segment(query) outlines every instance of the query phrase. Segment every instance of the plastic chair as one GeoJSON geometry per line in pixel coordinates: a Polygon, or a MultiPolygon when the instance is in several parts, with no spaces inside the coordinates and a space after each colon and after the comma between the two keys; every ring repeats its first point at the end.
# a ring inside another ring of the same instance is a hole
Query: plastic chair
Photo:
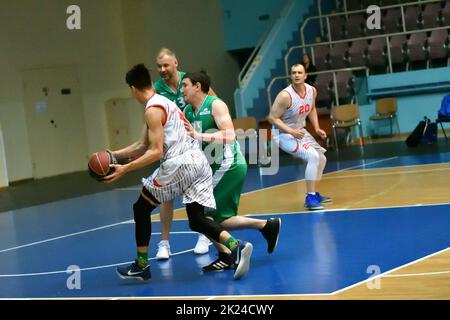
{"type": "Polygon", "coordinates": [[[399,125],[397,115],[397,99],[395,98],[384,98],[376,101],[376,114],[368,118],[373,121],[385,120],[389,119],[390,123],[390,134],[392,137],[393,133],[393,120],[395,117],[398,130],[399,130],[399,125]]]}
{"type": "Polygon", "coordinates": [[[331,113],[331,118],[333,123],[332,125],[334,137],[336,151],[338,151],[338,147],[337,136],[336,128],[350,128],[354,126],[359,126],[359,133],[360,145],[363,146],[364,144],[363,140],[362,123],[361,125],[359,106],[356,104],[347,104],[345,105],[340,105],[332,108],[331,113]]]}

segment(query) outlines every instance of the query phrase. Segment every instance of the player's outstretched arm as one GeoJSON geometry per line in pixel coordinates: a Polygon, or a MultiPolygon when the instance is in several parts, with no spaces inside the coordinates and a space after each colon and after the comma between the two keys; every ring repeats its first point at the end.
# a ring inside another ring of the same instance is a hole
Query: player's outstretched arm
{"type": "Polygon", "coordinates": [[[142,168],[162,159],[163,155],[164,132],[163,127],[163,123],[165,123],[165,113],[160,107],[151,107],[146,110],[145,115],[145,119],[147,126],[147,137],[149,142],[149,146],[142,156],[124,165],[110,165],[110,167],[114,168],[114,172],[110,175],[104,178],[105,182],[112,182],[118,179],[125,174],[130,171],[142,168]]]}
{"type": "Polygon", "coordinates": [[[138,158],[142,156],[149,147],[148,135],[147,130],[147,126],[148,125],[144,124],[141,135],[140,139],[132,144],[124,148],[117,150],[109,150],[117,160],[119,164],[125,164],[138,158]]]}

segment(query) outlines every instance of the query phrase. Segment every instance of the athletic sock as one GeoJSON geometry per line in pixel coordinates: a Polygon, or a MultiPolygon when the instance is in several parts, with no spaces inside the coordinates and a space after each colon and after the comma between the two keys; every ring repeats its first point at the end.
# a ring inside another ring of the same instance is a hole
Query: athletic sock
{"type": "Polygon", "coordinates": [[[237,248],[238,244],[238,240],[231,236],[226,240],[225,246],[228,248],[232,251],[233,251],[237,248]]]}
{"type": "Polygon", "coordinates": [[[140,268],[143,268],[147,267],[148,263],[148,254],[146,251],[145,253],[137,252],[137,263],[140,268]]]}

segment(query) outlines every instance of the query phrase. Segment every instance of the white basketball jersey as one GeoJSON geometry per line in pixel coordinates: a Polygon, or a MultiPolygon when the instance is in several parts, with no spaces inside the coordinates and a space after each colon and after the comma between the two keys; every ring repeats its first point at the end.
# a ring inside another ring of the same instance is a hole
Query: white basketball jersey
{"type": "Polygon", "coordinates": [[[299,92],[291,85],[282,90],[288,93],[291,99],[290,105],[284,113],[280,119],[287,125],[292,128],[302,128],[306,126],[306,118],[311,111],[313,104],[314,94],[314,90],[312,86],[305,83],[305,88],[306,88],[304,96],[301,96],[299,92]]]}
{"type": "Polygon", "coordinates": [[[163,160],[173,158],[179,156],[196,147],[196,143],[194,139],[188,135],[184,125],[184,116],[175,103],[161,95],[154,93],[147,103],[145,109],[157,107],[163,109],[165,114],[164,132],[163,160]]]}

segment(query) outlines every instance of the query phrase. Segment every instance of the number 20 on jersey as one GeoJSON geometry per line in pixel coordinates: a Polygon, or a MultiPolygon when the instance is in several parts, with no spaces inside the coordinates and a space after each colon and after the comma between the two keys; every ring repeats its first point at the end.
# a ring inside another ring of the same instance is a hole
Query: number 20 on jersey
{"type": "Polygon", "coordinates": [[[310,105],[308,104],[304,105],[301,105],[299,108],[299,114],[303,114],[309,112],[310,110],[310,105]]]}

